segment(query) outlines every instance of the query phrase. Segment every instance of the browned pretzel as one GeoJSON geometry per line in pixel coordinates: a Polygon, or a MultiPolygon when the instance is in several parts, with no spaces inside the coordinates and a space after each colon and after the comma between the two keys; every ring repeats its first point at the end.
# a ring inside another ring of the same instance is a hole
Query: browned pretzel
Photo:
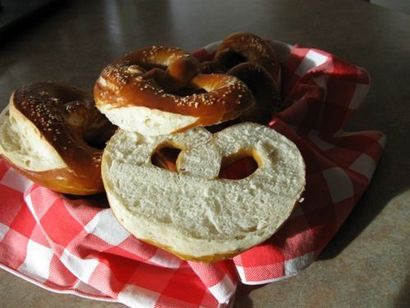
{"type": "Polygon", "coordinates": [[[104,191],[100,173],[100,165],[103,146],[112,133],[114,128],[100,112],[96,109],[92,100],[87,94],[78,89],[57,83],[44,82],[34,84],[17,89],[12,95],[10,113],[19,114],[14,116],[14,120],[28,121],[32,123],[42,138],[52,146],[65,163],[66,167],[42,171],[32,171],[20,166],[14,166],[34,181],[53,190],[65,193],[81,195],[93,194],[104,191]]]}

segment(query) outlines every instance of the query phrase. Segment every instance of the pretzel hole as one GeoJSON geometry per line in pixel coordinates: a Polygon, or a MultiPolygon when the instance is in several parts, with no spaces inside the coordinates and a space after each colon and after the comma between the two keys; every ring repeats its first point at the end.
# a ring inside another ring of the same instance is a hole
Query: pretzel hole
{"type": "Polygon", "coordinates": [[[241,63],[246,62],[247,62],[247,58],[245,57],[241,54],[237,52],[233,51],[228,51],[220,55],[220,59],[219,59],[227,69],[229,69],[241,63]]]}
{"type": "Polygon", "coordinates": [[[116,128],[115,126],[108,123],[99,129],[95,130],[90,130],[83,135],[82,137],[85,143],[89,146],[96,149],[102,150],[105,148],[106,144],[111,137],[115,132],[116,128]]]}
{"type": "Polygon", "coordinates": [[[163,144],[159,146],[158,146],[154,153],[152,154],[151,159],[151,163],[156,166],[160,168],[168,170],[173,172],[177,172],[176,162],[179,155],[181,151],[182,150],[170,144],[163,144]]]}
{"type": "Polygon", "coordinates": [[[181,86],[172,76],[168,75],[165,71],[161,72],[157,69],[153,69],[147,71],[143,77],[148,79],[152,78],[158,86],[160,88],[166,93],[182,97],[191,95],[196,94],[201,94],[208,92],[203,88],[199,87],[191,83],[186,84],[181,86]]]}
{"type": "Polygon", "coordinates": [[[221,168],[218,177],[222,179],[227,179],[236,180],[243,179],[251,175],[257,170],[259,166],[257,154],[250,150],[245,150],[223,158],[221,164],[221,168]]]}
{"type": "Polygon", "coordinates": [[[184,96],[189,96],[195,94],[200,94],[208,92],[206,90],[202,88],[192,87],[186,87],[184,88],[178,89],[178,90],[172,93],[170,94],[172,94],[183,97],[184,96]]]}
{"type": "Polygon", "coordinates": [[[168,66],[156,63],[144,63],[142,62],[137,64],[142,67],[147,72],[153,69],[159,69],[165,71],[166,71],[167,67],[168,66]]]}

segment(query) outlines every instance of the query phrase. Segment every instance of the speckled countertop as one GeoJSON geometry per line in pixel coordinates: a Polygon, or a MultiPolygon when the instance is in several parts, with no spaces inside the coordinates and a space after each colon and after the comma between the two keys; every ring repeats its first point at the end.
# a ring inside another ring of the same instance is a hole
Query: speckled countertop
{"type": "MultiPolygon", "coordinates": [[[[191,50],[237,31],[253,32],[267,38],[323,49],[366,68],[372,76],[372,86],[363,106],[355,115],[348,126],[350,130],[372,129],[384,132],[387,136],[387,147],[369,189],[340,230],[316,262],[295,277],[257,288],[241,287],[237,294],[236,307],[410,307],[410,301],[410,223],[410,139],[406,135],[410,128],[410,16],[372,5],[366,1],[352,0],[316,0],[312,1],[280,0],[198,1],[108,1],[68,1],[49,13],[8,33],[0,42],[0,107],[5,106],[12,90],[26,83],[42,80],[58,80],[89,89],[102,67],[120,54],[131,49],[158,43],[191,50]]],[[[72,296],[51,293],[1,270],[0,275],[1,307],[113,307],[122,305],[97,302],[72,296]]]]}

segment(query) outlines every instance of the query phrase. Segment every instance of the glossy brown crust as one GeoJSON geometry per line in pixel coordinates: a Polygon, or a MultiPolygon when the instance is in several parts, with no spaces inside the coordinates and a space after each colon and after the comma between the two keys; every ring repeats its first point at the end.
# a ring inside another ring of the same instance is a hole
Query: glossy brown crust
{"type": "Polygon", "coordinates": [[[188,85],[192,78],[199,73],[199,61],[191,55],[178,48],[159,46],[153,46],[151,47],[143,48],[127,54],[116,61],[112,66],[124,67],[131,72],[136,69],[141,68],[145,71],[144,78],[149,79],[153,78],[154,79],[168,90],[171,91],[175,91],[188,85]]]}
{"type": "Polygon", "coordinates": [[[236,77],[245,83],[251,91],[255,99],[255,104],[249,109],[242,114],[239,118],[240,121],[248,121],[263,124],[267,124],[275,113],[279,111],[280,107],[280,96],[272,76],[260,65],[249,62],[245,62],[235,66],[226,73],[236,77]]]}
{"type": "Polygon", "coordinates": [[[21,168],[13,163],[5,157],[3,158],[20,173],[32,181],[40,185],[60,193],[76,195],[90,195],[102,192],[105,190],[100,176],[90,180],[90,176],[82,174],[75,174],[72,169],[68,168],[55,169],[46,171],[36,172],[21,168]]]}
{"type": "Polygon", "coordinates": [[[195,66],[195,62],[191,61],[192,56],[183,53],[178,49],[163,47],[151,47],[131,53],[103,70],[94,87],[94,96],[97,108],[107,104],[113,107],[140,106],[183,115],[194,116],[199,118],[195,125],[210,125],[236,117],[253,104],[253,98],[248,88],[237,78],[223,74],[197,74],[200,66],[195,66]],[[177,59],[177,65],[173,59],[177,59]]]}
{"type": "MultiPolygon", "coordinates": [[[[280,96],[280,65],[277,59],[274,51],[270,43],[251,33],[234,33],[224,39],[215,52],[213,59],[201,63],[201,71],[204,73],[219,73],[231,75],[236,77],[246,84],[252,93],[255,99],[255,104],[234,121],[244,122],[242,121],[249,121],[263,124],[267,124],[271,119],[273,115],[281,109],[280,96]]],[[[225,124],[221,124],[216,130],[222,129],[225,124]]]]}
{"type": "Polygon", "coordinates": [[[270,44],[255,34],[249,33],[234,33],[225,38],[221,44],[217,48],[214,59],[215,64],[221,67],[225,67],[225,72],[241,62],[249,62],[263,67],[272,77],[275,83],[275,87],[279,79],[280,70],[280,66],[277,60],[274,50],[270,44]]]}
{"type": "Polygon", "coordinates": [[[102,139],[108,138],[113,129],[106,118],[95,108],[92,100],[82,91],[65,85],[48,82],[29,85],[14,91],[12,103],[16,109],[35,125],[50,145],[57,151],[68,167],[62,169],[50,170],[42,172],[34,172],[16,167],[32,180],[58,192],[83,195],[97,193],[103,191],[100,169],[102,150],[93,147],[88,144],[103,143],[102,139]]]}

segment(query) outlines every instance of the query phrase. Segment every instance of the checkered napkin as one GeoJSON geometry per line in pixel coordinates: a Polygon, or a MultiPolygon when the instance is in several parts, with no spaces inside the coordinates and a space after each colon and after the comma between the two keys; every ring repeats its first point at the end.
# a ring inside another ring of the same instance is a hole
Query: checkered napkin
{"type": "MultiPolygon", "coordinates": [[[[298,203],[290,218],[272,238],[230,260],[211,264],[182,261],[170,254],[134,238],[116,222],[106,200],[96,198],[70,199],[33,183],[19,174],[0,158],[0,263],[3,269],[53,292],[68,293],[95,299],[118,302],[134,307],[220,307],[230,304],[238,284],[263,284],[291,276],[311,264],[335,234],[367,188],[382,152],[385,138],[382,133],[371,131],[348,133],[342,130],[343,125],[367,94],[369,86],[369,77],[366,71],[323,51],[292,46],[289,53],[283,58],[282,85],[285,109],[273,118],[269,126],[285,135],[296,143],[305,159],[307,184],[302,203],[298,203]]],[[[194,53],[201,60],[208,59],[217,45],[212,44],[194,53]]]]}

